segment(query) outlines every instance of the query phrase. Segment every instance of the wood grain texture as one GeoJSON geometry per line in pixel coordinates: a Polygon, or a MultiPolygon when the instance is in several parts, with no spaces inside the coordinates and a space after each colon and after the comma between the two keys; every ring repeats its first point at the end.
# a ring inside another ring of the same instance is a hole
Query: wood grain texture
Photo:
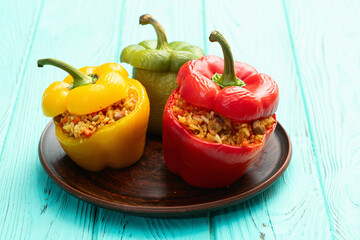
{"type": "MultiPolygon", "coordinates": [[[[126,238],[135,235],[138,239],[151,238],[177,238],[188,239],[209,238],[208,219],[207,214],[193,218],[173,219],[166,218],[154,220],[129,216],[96,207],[77,200],[67,194],[57,187],[46,175],[39,163],[35,149],[41,132],[47,121],[42,115],[40,108],[40,100],[35,96],[41,96],[43,91],[52,81],[64,78],[67,73],[49,68],[39,69],[35,67],[37,59],[51,56],[66,61],[75,66],[96,65],[110,61],[118,61],[120,50],[125,46],[119,47],[120,38],[129,39],[125,32],[131,33],[132,26],[138,27],[138,17],[145,12],[151,10],[159,15],[170,9],[170,5],[165,5],[161,9],[159,4],[150,4],[151,9],[145,5],[143,11],[139,11],[141,4],[129,3],[128,10],[137,9],[135,13],[129,12],[125,15],[124,6],[125,2],[85,5],[80,2],[68,9],[70,2],[66,1],[60,3],[46,2],[43,10],[30,54],[29,61],[33,64],[26,67],[24,75],[25,83],[21,87],[18,101],[14,114],[14,119],[22,119],[34,128],[22,125],[20,121],[15,121],[7,136],[4,154],[1,161],[0,180],[2,186],[0,190],[6,200],[1,202],[6,206],[0,211],[0,216],[5,216],[5,220],[1,227],[7,231],[1,232],[1,237],[8,238],[59,239],[74,239],[106,236],[110,239],[126,238]],[[13,146],[19,140],[19,136],[24,136],[20,142],[20,151],[13,151],[13,146]],[[144,230],[135,232],[138,226],[144,226],[144,230]],[[32,112],[31,116],[23,116],[23,112],[32,112]],[[92,17],[100,13],[99,19],[92,17]],[[66,11],[66,18],[62,15],[66,11]],[[38,83],[41,87],[36,89],[38,83]],[[119,224],[118,219],[123,219],[119,224]],[[19,226],[23,231],[18,231],[19,226]],[[36,228],[41,225],[41,229],[36,228]]],[[[127,44],[134,43],[146,39],[141,36],[134,35],[132,41],[127,44]]],[[[149,38],[155,38],[153,29],[149,28],[149,38]]],[[[173,16],[170,11],[168,16],[170,21],[173,16]]],[[[172,26],[170,25],[168,34],[171,35],[172,26]]]]}
{"type": "Polygon", "coordinates": [[[30,1],[1,1],[0,27],[2,34],[0,41],[0,97],[1,101],[0,132],[0,239],[356,239],[360,234],[360,193],[358,185],[360,165],[360,128],[357,120],[360,116],[359,99],[360,31],[358,21],[360,10],[360,1],[289,1],[285,0],[265,1],[179,1],[72,1],[34,0],[30,1]],[[293,145],[293,154],[291,164],[281,179],[271,188],[259,196],[238,205],[214,213],[177,218],[147,218],[131,216],[94,206],[75,199],[54,184],[42,169],[38,157],[38,143],[40,135],[48,121],[42,114],[40,106],[42,92],[52,81],[65,78],[66,73],[48,66],[42,69],[36,67],[37,59],[47,57],[58,58],[76,66],[97,65],[111,61],[118,61],[121,49],[128,45],[156,37],[151,26],[138,26],[138,16],[148,12],[159,20],[166,30],[169,41],[184,40],[200,46],[209,54],[222,55],[220,46],[207,40],[212,29],[218,29],[228,40],[234,53],[234,59],[248,63],[275,78],[280,88],[280,103],[277,116],[289,134],[293,145]]]}
{"type": "MultiPolygon", "coordinates": [[[[4,144],[7,138],[10,126],[12,126],[14,111],[18,97],[19,91],[24,80],[24,70],[27,64],[29,58],[29,54],[34,36],[36,32],[38,20],[42,9],[42,1],[27,2],[17,1],[0,2],[0,6],[2,10],[0,16],[0,28],[2,36],[0,38],[0,98],[1,102],[0,107],[1,114],[0,115],[0,165],[2,169],[4,160],[3,155],[5,151],[4,144]]],[[[1,184],[0,191],[2,198],[0,202],[0,240],[4,236],[11,236],[14,238],[23,238],[25,233],[21,231],[14,232],[6,226],[6,222],[17,222],[22,223],[26,220],[10,214],[12,205],[10,202],[16,202],[16,197],[8,193],[11,192],[11,185],[9,184],[12,180],[11,174],[9,179],[4,180],[4,175],[0,173],[0,180],[1,184]]],[[[5,171],[14,173],[10,167],[5,171]]],[[[19,196],[23,197],[23,193],[19,196]]]]}
{"type": "Polygon", "coordinates": [[[40,1],[28,2],[17,1],[5,2],[0,2],[0,7],[2,10],[0,16],[0,29],[1,33],[0,44],[0,86],[0,99],[2,104],[0,104],[0,112],[2,113],[0,116],[0,158],[3,151],[3,145],[8,128],[11,124],[14,107],[16,103],[20,87],[24,77],[24,70],[28,61],[33,39],[36,32],[40,13],[42,9],[43,1],[39,0],[40,1]]]}
{"type": "MultiPolygon", "coordinates": [[[[64,1],[58,2],[46,1],[43,7],[29,53],[27,64],[24,69],[23,80],[19,89],[12,124],[8,131],[0,164],[0,192],[2,197],[0,213],[0,239],[89,239],[93,236],[97,211],[96,207],[73,198],[55,185],[48,177],[40,165],[36,148],[41,132],[48,121],[41,112],[41,96],[45,88],[52,82],[64,78],[66,73],[51,67],[38,69],[36,63],[39,58],[52,57],[66,61],[75,66],[96,65],[109,61],[115,61],[113,49],[117,47],[118,35],[113,33],[113,29],[118,29],[118,14],[121,9],[121,2],[94,3],[90,5],[83,2],[64,1]],[[104,11],[100,19],[95,18],[99,11],[104,11]]],[[[17,4],[18,10],[25,7],[21,4],[17,4]]],[[[31,3],[27,8],[32,8],[31,3]]]]}
{"type": "MultiPolygon", "coordinates": [[[[135,44],[144,40],[151,39],[156,39],[156,35],[152,26],[141,26],[138,22],[141,15],[148,13],[158,20],[165,30],[169,42],[177,40],[183,40],[202,47],[201,43],[203,39],[202,31],[203,27],[202,16],[201,17],[202,6],[201,2],[188,1],[158,1],[126,1],[124,4],[125,11],[121,12],[120,21],[118,59],[120,55],[121,49],[131,44],[135,44]],[[190,4],[192,7],[185,7],[190,4]]],[[[117,239],[122,236],[126,239],[132,238],[138,239],[209,239],[210,237],[208,214],[201,214],[194,217],[170,218],[144,218],[127,215],[122,216],[121,214],[108,210],[99,208],[98,215],[100,219],[105,219],[105,221],[98,221],[95,235],[100,238],[117,239]],[[119,226],[119,222],[126,223],[125,227],[119,226]]],[[[132,70],[130,65],[122,64],[131,74],[132,70]]]]}
{"type": "MultiPolygon", "coordinates": [[[[216,239],[231,239],[235,236],[240,236],[241,239],[329,239],[331,234],[317,169],[314,158],[308,126],[305,117],[305,111],[300,92],[300,87],[297,81],[295,69],[291,51],[291,44],[288,35],[282,1],[263,1],[259,2],[239,1],[229,4],[213,1],[206,1],[206,27],[208,34],[214,29],[219,30],[227,39],[233,51],[234,59],[248,63],[260,71],[268,74],[276,80],[280,89],[280,103],[277,113],[277,117],[280,122],[284,122],[285,129],[289,132],[294,148],[291,164],[283,177],[275,185],[260,196],[238,206],[215,214],[212,220],[212,228],[216,239]],[[213,18],[214,15],[221,16],[221,18],[213,18]]],[[[213,43],[207,43],[208,54],[222,55],[220,47],[213,43]]]]}
{"type": "Polygon", "coordinates": [[[306,107],[307,119],[310,129],[310,136],[314,146],[314,155],[319,174],[323,197],[325,202],[332,235],[334,239],[357,239],[360,234],[360,193],[358,185],[360,166],[360,153],[359,149],[360,127],[356,120],[360,118],[360,100],[359,95],[360,83],[358,79],[360,72],[360,28],[359,24],[360,5],[359,1],[347,1],[341,2],[333,1],[327,2],[325,7],[323,1],[305,1],[301,4],[289,1],[285,4],[288,15],[288,22],[291,29],[292,43],[294,47],[293,53],[298,73],[298,80],[302,90],[301,94],[306,107]]]}

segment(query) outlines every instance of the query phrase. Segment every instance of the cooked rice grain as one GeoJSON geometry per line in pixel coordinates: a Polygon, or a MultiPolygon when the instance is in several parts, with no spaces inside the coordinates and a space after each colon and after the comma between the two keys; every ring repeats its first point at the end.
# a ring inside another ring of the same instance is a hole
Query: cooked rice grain
{"type": "Polygon", "coordinates": [[[55,122],[59,125],[64,133],[71,137],[80,138],[84,138],[89,137],[93,134],[99,129],[105,126],[112,124],[116,121],[121,119],[129,114],[135,109],[138,98],[137,93],[134,89],[130,88],[126,97],[108,107],[97,112],[85,115],[76,115],[72,114],[67,111],[58,116],[54,117],[55,122]]]}
{"type": "Polygon", "coordinates": [[[175,99],[175,103],[173,106],[173,112],[178,121],[183,124],[194,134],[199,137],[208,141],[237,146],[245,146],[262,142],[267,129],[271,128],[275,122],[274,116],[270,116],[266,118],[257,120],[249,123],[245,123],[227,118],[209,110],[194,106],[187,102],[180,96],[176,94],[175,99]]]}

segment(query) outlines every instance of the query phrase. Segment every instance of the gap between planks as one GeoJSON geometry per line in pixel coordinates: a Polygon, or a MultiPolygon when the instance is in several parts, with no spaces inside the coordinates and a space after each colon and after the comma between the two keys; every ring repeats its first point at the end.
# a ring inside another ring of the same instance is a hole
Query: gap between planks
{"type": "Polygon", "coordinates": [[[332,231],[333,227],[332,222],[329,215],[330,210],[325,197],[324,186],[321,176],[319,163],[318,161],[317,152],[314,146],[313,128],[310,122],[309,115],[309,109],[305,97],[304,89],[301,83],[302,79],[298,62],[297,57],[296,50],[294,44],[293,35],[291,29],[286,2],[286,0],[282,0],[283,11],[289,38],[290,46],[291,46],[292,56],[294,63],[296,74],[297,82],[300,89],[300,93],[302,101],[304,108],[306,119],[306,123],[309,130],[309,135],[311,143],[312,148],[312,152],[315,159],[315,164],[317,172],[317,176],[319,184],[321,189],[322,199],[326,210],[326,214],[331,233],[332,239],[334,239],[334,235],[332,231]]]}
{"type": "Polygon", "coordinates": [[[29,57],[32,50],[34,38],[35,38],[40,19],[44,4],[44,0],[40,1],[39,11],[35,14],[36,18],[34,22],[34,24],[31,28],[29,40],[28,40],[23,60],[20,66],[20,68],[19,81],[17,81],[12,98],[10,102],[9,119],[8,124],[6,127],[5,135],[2,144],[0,151],[0,162],[1,162],[9,131],[11,123],[14,117],[14,114],[18,99],[19,99],[19,92],[20,92],[25,73],[25,69],[26,69],[29,61],[29,57]]]}

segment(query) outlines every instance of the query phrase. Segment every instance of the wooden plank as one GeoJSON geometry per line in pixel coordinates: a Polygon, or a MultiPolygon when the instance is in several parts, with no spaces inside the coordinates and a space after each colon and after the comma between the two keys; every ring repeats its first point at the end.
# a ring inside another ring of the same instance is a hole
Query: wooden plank
{"type": "Polygon", "coordinates": [[[360,1],[330,1],[325,4],[321,1],[289,2],[284,2],[288,13],[287,18],[291,32],[292,43],[294,47],[293,51],[299,83],[307,112],[307,121],[311,131],[311,139],[314,145],[314,152],[316,163],[321,179],[322,193],[327,205],[327,212],[333,238],[338,239],[357,239],[360,234],[360,193],[358,185],[360,166],[360,153],[359,149],[360,127],[357,121],[360,117],[359,98],[360,83],[358,79],[360,72],[359,66],[360,60],[359,56],[360,50],[360,28],[359,23],[360,1]]]}
{"type": "MultiPolygon", "coordinates": [[[[38,143],[40,135],[49,119],[44,117],[40,108],[42,94],[46,87],[53,81],[62,79],[68,74],[64,72],[51,67],[37,68],[36,61],[41,58],[54,57],[70,63],[77,67],[89,65],[97,65],[115,60],[117,55],[113,50],[117,48],[119,21],[118,16],[121,9],[121,1],[86,4],[70,1],[52,2],[48,1],[44,5],[33,41],[30,42],[31,47],[28,58],[21,81],[18,92],[11,125],[9,129],[0,163],[0,193],[2,199],[0,203],[0,239],[90,239],[93,234],[97,211],[96,207],[73,198],[58,187],[50,180],[41,166],[38,157],[38,143]]],[[[32,12],[32,3],[26,8],[18,2],[20,9],[32,12]]],[[[18,26],[16,31],[27,31],[18,26]]],[[[15,14],[17,9],[13,9],[9,14],[15,14]]],[[[14,49],[16,45],[8,48],[14,49]]]]}
{"type": "MultiPolygon", "coordinates": [[[[177,237],[186,239],[199,237],[203,239],[208,238],[208,215],[192,218],[173,219],[169,218],[156,219],[133,217],[95,207],[73,198],[55,185],[46,175],[39,163],[37,153],[37,146],[39,137],[48,120],[43,117],[39,105],[39,99],[47,85],[56,79],[63,79],[67,74],[57,70],[36,68],[36,60],[40,58],[49,57],[59,58],[75,66],[96,65],[110,61],[117,61],[120,52],[113,49],[118,49],[119,37],[125,37],[132,27],[132,20],[137,24],[139,14],[124,24],[124,10],[120,2],[94,5],[75,5],[67,0],[56,5],[49,2],[45,4],[33,45],[28,64],[25,68],[24,76],[32,81],[26,80],[21,88],[14,114],[15,120],[9,133],[1,163],[0,176],[0,193],[2,194],[4,207],[0,210],[0,216],[5,216],[2,235],[5,239],[14,237],[40,239],[50,238],[67,239],[89,238],[93,236],[104,236],[118,239],[121,234],[125,237],[135,235],[140,238],[167,238],[177,237]],[[24,136],[17,147],[20,151],[15,151],[15,146],[20,136],[24,136]],[[143,226],[146,230],[142,231],[138,230],[138,226],[143,226]],[[23,112],[32,112],[24,116],[23,112]],[[124,219],[119,225],[118,219],[124,219]],[[72,4],[72,9],[66,8],[72,4]],[[124,229],[119,233],[117,229],[124,229]]],[[[156,5],[152,5],[159,15],[164,11],[171,9],[172,5],[166,5],[161,8],[156,5]]],[[[154,37],[154,31],[148,27],[149,36],[154,37]]],[[[136,42],[146,38],[140,37],[130,43],[136,42]]],[[[179,8],[185,10],[183,6],[178,1],[179,8]]],[[[165,20],[170,20],[172,15],[170,13],[165,20]]],[[[141,4],[136,5],[128,4],[136,8],[141,4]]],[[[165,23],[164,28],[170,28],[165,23]]]]}
{"type": "MultiPolygon", "coordinates": [[[[121,49],[131,44],[135,44],[144,40],[152,39],[156,39],[156,35],[152,26],[142,26],[138,24],[140,15],[148,13],[158,20],[165,30],[169,41],[185,41],[203,47],[203,25],[201,13],[202,11],[202,6],[201,2],[180,1],[171,1],[166,2],[158,0],[149,2],[139,1],[127,1],[124,7],[127,10],[122,12],[122,20],[119,33],[121,49]],[[191,8],[185,7],[191,4],[191,8]]],[[[99,221],[96,222],[96,233],[98,238],[115,239],[122,237],[127,240],[131,238],[138,239],[209,239],[210,237],[208,218],[207,214],[201,214],[194,217],[170,218],[144,218],[125,215],[104,209],[99,209],[98,216],[99,221]]],[[[130,73],[131,71],[131,66],[124,64],[130,73]]]]}
{"type": "Polygon", "coordinates": [[[16,1],[4,2],[1,7],[3,10],[0,15],[0,29],[2,36],[0,39],[0,64],[1,68],[0,75],[0,99],[2,104],[0,104],[0,112],[2,113],[0,116],[0,157],[3,150],[3,144],[6,137],[8,127],[10,124],[13,111],[16,100],[23,77],[24,73],[24,69],[28,59],[32,41],[36,31],[39,17],[42,7],[42,0],[31,2],[16,1]]]}
{"type": "MultiPolygon", "coordinates": [[[[42,10],[42,1],[31,2],[15,1],[12,1],[1,4],[2,11],[0,15],[0,29],[2,36],[0,39],[0,63],[1,67],[0,76],[0,101],[1,99],[0,110],[2,113],[0,116],[0,166],[2,162],[1,156],[4,151],[4,143],[7,137],[8,129],[11,124],[12,117],[15,104],[24,75],[24,70],[29,58],[29,53],[31,49],[31,44],[37,29],[38,20],[42,10]]],[[[10,190],[9,186],[1,185],[0,190],[2,197],[2,201],[0,201],[0,239],[9,234],[9,230],[6,226],[6,222],[11,218],[18,218],[7,213],[10,207],[9,201],[12,201],[10,194],[4,194],[10,190]]],[[[18,232],[14,236],[20,237],[23,234],[18,232]]],[[[0,180],[4,176],[1,175],[0,180]]]]}
{"type": "MultiPolygon", "coordinates": [[[[0,22],[0,27],[9,18],[21,22],[15,29],[25,35],[22,44],[0,40],[7,47],[0,49],[2,63],[9,53],[19,52],[11,56],[8,67],[9,75],[2,70],[0,77],[2,85],[10,86],[11,91],[1,92],[1,97],[6,96],[7,106],[15,106],[4,111],[15,116],[5,140],[5,134],[11,118],[1,118],[2,131],[0,141],[6,140],[0,160],[0,238],[8,239],[79,238],[121,238],[210,238],[231,239],[235,236],[245,239],[259,238],[272,239],[329,239],[331,235],[335,238],[354,239],[359,233],[359,193],[356,183],[359,167],[359,153],[358,149],[359,129],[356,120],[360,115],[358,108],[359,83],[354,76],[358,75],[359,30],[354,24],[360,7],[355,2],[339,5],[335,3],[324,6],[321,2],[302,3],[285,3],[285,12],[289,25],[287,30],[281,3],[277,2],[217,4],[205,2],[207,23],[203,41],[207,42],[207,36],[214,27],[218,28],[233,46],[240,42],[243,46],[233,47],[234,58],[251,64],[275,78],[280,85],[281,99],[277,117],[289,133],[294,147],[292,162],[284,176],[276,185],[261,195],[244,203],[213,214],[210,223],[205,216],[179,219],[166,218],[156,219],[133,217],[94,207],[70,196],[55,185],[46,175],[38,162],[37,151],[38,138],[47,121],[41,114],[38,97],[49,83],[66,75],[62,72],[35,68],[37,58],[52,56],[60,58],[77,66],[117,60],[120,49],[126,45],[124,39],[133,44],[140,35],[132,34],[134,41],[130,41],[120,28],[126,16],[117,17],[119,12],[123,13],[120,1],[114,5],[109,3],[75,8],[69,11],[66,7],[73,3],[65,2],[58,6],[46,2],[38,30],[27,16],[38,16],[40,5],[22,7],[24,13],[11,10],[0,22]],[[8,81],[8,76],[15,76],[16,82],[8,81]],[[209,234],[207,223],[212,227],[209,234]],[[76,48],[76,54],[70,54],[76,48]],[[24,52],[23,58],[17,58],[24,52]]],[[[181,14],[173,19],[185,18],[185,7],[178,3],[173,7],[156,4],[152,13],[158,11],[159,16],[171,19],[173,14],[181,14]],[[161,13],[171,8],[172,12],[165,15],[161,13]]],[[[191,26],[173,34],[179,37],[190,32],[191,42],[202,41],[198,37],[202,34],[195,17],[191,26]]],[[[221,55],[219,47],[213,42],[205,46],[213,54],[221,55]]],[[[154,34],[149,27],[149,33],[143,39],[154,34]]]]}
{"type": "MultiPolygon", "coordinates": [[[[262,194],[246,202],[214,214],[211,223],[214,239],[233,239],[235,236],[240,239],[328,239],[331,235],[327,216],[313,153],[303,104],[291,52],[291,43],[289,39],[282,5],[282,1],[239,1],[230,3],[226,2],[206,1],[206,32],[208,36],[213,29],[219,30],[227,39],[232,48],[235,60],[246,62],[255,67],[261,72],[267,73],[277,81],[280,89],[280,103],[277,113],[278,120],[285,128],[290,136],[293,146],[292,160],[288,169],[282,177],[269,189],[262,194]]],[[[221,50],[218,44],[207,42],[208,53],[222,56],[221,50]]]]}

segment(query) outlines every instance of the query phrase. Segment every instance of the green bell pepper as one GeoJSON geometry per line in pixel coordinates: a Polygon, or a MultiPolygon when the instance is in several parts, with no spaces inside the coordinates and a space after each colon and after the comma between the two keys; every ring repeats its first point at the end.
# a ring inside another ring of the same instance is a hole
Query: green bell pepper
{"type": "Polygon", "coordinates": [[[185,42],[177,41],[168,43],[164,29],[162,27],[150,14],[140,16],[140,24],[142,25],[151,24],[155,29],[157,36],[157,40],[149,40],[143,41],[136,45],[131,45],[123,49],[119,61],[128,63],[133,66],[133,78],[139,81],[145,86],[150,100],[150,117],[149,121],[148,132],[155,134],[161,135],[162,129],[162,121],[163,111],[167,100],[172,91],[177,87],[176,80],[177,72],[183,64],[191,60],[196,60],[205,55],[202,49],[196,46],[191,45],[185,42]]]}

